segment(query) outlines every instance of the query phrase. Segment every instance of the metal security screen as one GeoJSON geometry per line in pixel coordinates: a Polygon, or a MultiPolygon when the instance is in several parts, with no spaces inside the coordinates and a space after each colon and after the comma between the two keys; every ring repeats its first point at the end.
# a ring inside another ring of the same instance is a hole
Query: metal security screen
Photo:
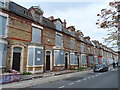
{"type": "Polygon", "coordinates": [[[8,17],[0,16],[0,36],[5,36],[6,30],[6,26],[7,18],[8,17]]]}
{"type": "Polygon", "coordinates": [[[28,60],[28,65],[43,65],[43,49],[37,48],[29,48],[28,51],[29,51],[28,60]]]}
{"type": "Polygon", "coordinates": [[[40,29],[33,27],[32,28],[32,42],[41,43],[41,29],[40,29]]]}
{"type": "Polygon", "coordinates": [[[5,44],[0,43],[0,68],[6,67],[6,59],[7,49],[7,45],[5,44]]]}
{"type": "Polygon", "coordinates": [[[86,57],[86,55],[81,55],[82,60],[82,64],[87,64],[86,57]]]}
{"type": "Polygon", "coordinates": [[[64,57],[65,59],[64,55],[64,51],[62,50],[54,50],[54,65],[57,65],[64,64],[64,57]]]}
{"type": "Polygon", "coordinates": [[[56,34],[56,46],[58,47],[62,47],[63,45],[63,40],[61,35],[56,34]]]}
{"type": "Polygon", "coordinates": [[[43,65],[43,50],[42,49],[36,48],[35,51],[35,65],[43,65]]]}
{"type": "Polygon", "coordinates": [[[33,65],[33,61],[34,57],[33,59],[34,53],[34,48],[29,48],[28,51],[29,52],[28,57],[28,65],[33,65]]]}
{"type": "Polygon", "coordinates": [[[70,64],[73,65],[78,65],[78,58],[77,54],[73,53],[70,53],[70,64]]]}

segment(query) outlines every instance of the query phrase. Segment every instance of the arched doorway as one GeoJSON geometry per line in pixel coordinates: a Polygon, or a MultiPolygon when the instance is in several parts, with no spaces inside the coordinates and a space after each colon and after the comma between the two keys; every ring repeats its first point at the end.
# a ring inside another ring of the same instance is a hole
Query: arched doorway
{"type": "Polygon", "coordinates": [[[68,69],[68,53],[65,53],[65,69],[68,69]]]}
{"type": "Polygon", "coordinates": [[[51,59],[50,55],[51,53],[52,52],[48,51],[46,53],[46,70],[50,70],[50,57],[51,59]]]}
{"type": "Polygon", "coordinates": [[[21,54],[22,48],[16,47],[14,47],[13,50],[13,55],[12,68],[13,70],[20,71],[20,66],[21,58],[21,54]]]}

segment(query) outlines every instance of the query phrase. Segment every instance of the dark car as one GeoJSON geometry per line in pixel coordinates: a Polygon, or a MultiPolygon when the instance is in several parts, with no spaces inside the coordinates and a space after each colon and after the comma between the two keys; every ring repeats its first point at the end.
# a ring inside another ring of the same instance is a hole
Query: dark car
{"type": "Polygon", "coordinates": [[[103,72],[108,71],[108,66],[105,64],[99,64],[95,65],[95,67],[93,69],[94,72],[98,72],[102,71],[103,72]]]}

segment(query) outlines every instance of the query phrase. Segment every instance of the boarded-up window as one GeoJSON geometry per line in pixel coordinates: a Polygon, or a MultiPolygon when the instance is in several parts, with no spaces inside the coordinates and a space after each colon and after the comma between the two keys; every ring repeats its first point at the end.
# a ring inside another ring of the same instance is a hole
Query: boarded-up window
{"type": "Polygon", "coordinates": [[[74,49],[75,47],[75,40],[71,40],[71,48],[74,49]]]}
{"type": "Polygon", "coordinates": [[[78,64],[77,55],[74,53],[70,53],[70,64],[73,65],[77,65],[78,64]]]}
{"type": "Polygon", "coordinates": [[[84,50],[84,44],[81,44],[81,51],[83,54],[84,50]]]}
{"type": "Polygon", "coordinates": [[[75,31],[71,30],[70,33],[72,36],[75,36],[75,31]]]}
{"type": "Polygon", "coordinates": [[[88,56],[88,59],[90,64],[94,64],[93,60],[93,56],[88,56]]]}
{"type": "Polygon", "coordinates": [[[6,32],[6,28],[7,26],[6,21],[7,23],[7,17],[1,16],[0,16],[0,36],[5,36],[6,32]]]}
{"type": "Polygon", "coordinates": [[[90,53],[90,47],[88,47],[88,53],[90,53]]]}
{"type": "Polygon", "coordinates": [[[57,30],[62,31],[62,26],[61,21],[60,23],[59,21],[55,23],[56,27],[57,30]]]}
{"type": "Polygon", "coordinates": [[[82,63],[83,64],[87,64],[86,57],[86,55],[81,55],[82,63]]]}
{"type": "Polygon", "coordinates": [[[43,65],[43,50],[42,49],[36,48],[35,51],[35,65],[43,65]]]}
{"type": "Polygon", "coordinates": [[[28,55],[28,65],[43,65],[43,49],[37,48],[29,48],[28,51],[29,52],[28,55]]]}
{"type": "Polygon", "coordinates": [[[0,7],[4,8],[5,4],[2,0],[0,2],[0,7]]]}
{"type": "Polygon", "coordinates": [[[64,64],[64,51],[62,50],[54,50],[54,65],[57,65],[64,64]]]}
{"type": "Polygon", "coordinates": [[[96,56],[94,56],[94,60],[95,64],[98,64],[98,57],[96,56]]]}
{"type": "Polygon", "coordinates": [[[7,45],[2,43],[0,43],[0,68],[2,68],[6,67],[6,59],[7,49],[7,45]]]}
{"type": "Polygon", "coordinates": [[[28,65],[31,65],[29,66],[33,65],[33,61],[34,57],[33,59],[34,52],[34,48],[29,48],[28,51],[29,52],[28,57],[28,65]]]}
{"type": "Polygon", "coordinates": [[[32,27],[32,42],[39,43],[41,43],[41,32],[42,30],[38,28],[32,27]]]}
{"type": "Polygon", "coordinates": [[[63,40],[61,35],[56,34],[56,46],[58,47],[62,47],[63,45],[63,40]]]}

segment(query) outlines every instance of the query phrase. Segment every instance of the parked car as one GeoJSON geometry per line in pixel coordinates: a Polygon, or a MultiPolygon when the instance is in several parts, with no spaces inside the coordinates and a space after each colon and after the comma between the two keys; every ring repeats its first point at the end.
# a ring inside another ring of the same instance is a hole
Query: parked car
{"type": "Polygon", "coordinates": [[[94,66],[93,71],[96,72],[104,71],[108,71],[108,66],[105,64],[98,64],[94,66]]]}

